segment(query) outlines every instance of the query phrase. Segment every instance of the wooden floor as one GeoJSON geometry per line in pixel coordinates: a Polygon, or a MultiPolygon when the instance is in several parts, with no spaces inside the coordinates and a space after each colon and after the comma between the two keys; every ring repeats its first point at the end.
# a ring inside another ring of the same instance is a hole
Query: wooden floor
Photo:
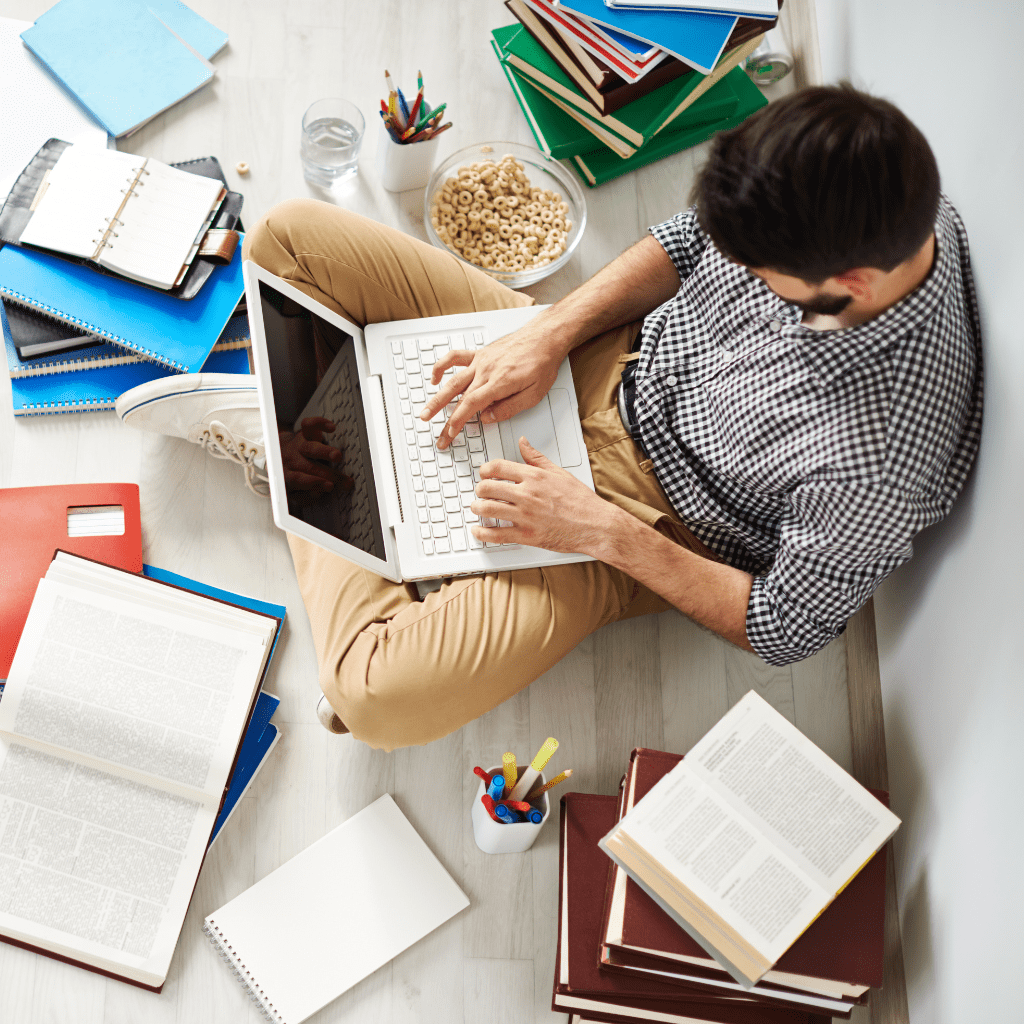
{"type": "MultiPolygon", "coordinates": [[[[527,855],[487,857],[475,849],[469,824],[473,765],[494,763],[507,748],[526,759],[549,734],[561,741],[553,769],[574,768],[573,789],[613,793],[632,747],[642,745],[683,752],[750,688],[755,688],[845,768],[853,769],[845,637],[792,668],[769,668],[673,613],[613,625],[599,631],[526,691],[459,732],[426,747],[385,754],[328,734],[316,721],[317,673],[311,638],[284,537],[272,524],[269,503],[246,491],[238,468],[209,458],[188,443],[125,429],[112,413],[13,420],[7,384],[0,387],[0,486],[119,480],[140,483],[145,561],[220,586],[288,605],[288,623],[267,688],[283,699],[276,717],[283,739],[206,862],[162,994],[156,995],[0,944],[0,1021],[10,1024],[241,1024],[258,1018],[199,930],[202,918],[380,795],[389,791],[471,899],[472,907],[312,1018],[317,1021],[521,1024],[556,1021],[549,1008],[554,961],[557,842],[551,826],[527,855]]],[[[298,147],[300,115],[316,98],[341,94],[357,102],[370,121],[359,177],[331,200],[422,237],[422,191],[391,196],[375,180],[376,114],[385,67],[407,84],[422,67],[431,101],[447,100],[455,127],[445,136],[441,155],[476,141],[532,141],[487,42],[489,28],[511,21],[498,0],[428,0],[417,5],[353,0],[190,0],[191,6],[231,34],[212,85],[157,119],[118,147],[172,161],[215,153],[246,200],[244,219],[249,224],[282,199],[317,194],[301,178],[298,147]],[[244,180],[233,172],[238,160],[253,168],[244,180]]],[[[572,265],[531,291],[541,301],[553,301],[581,282],[657,223],[684,207],[702,146],[587,193],[590,223],[572,265]]],[[[31,20],[50,5],[50,0],[1,0],[0,15],[31,20]]],[[[804,37],[801,75],[815,80],[813,47],[804,37]]],[[[788,0],[787,18],[807,16],[807,4],[788,0]]]]}

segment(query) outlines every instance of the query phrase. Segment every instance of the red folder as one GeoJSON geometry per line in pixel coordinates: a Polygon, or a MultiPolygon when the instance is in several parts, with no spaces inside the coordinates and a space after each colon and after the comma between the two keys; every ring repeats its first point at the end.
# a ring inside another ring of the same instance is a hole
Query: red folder
{"type": "Polygon", "coordinates": [[[0,656],[0,679],[6,679],[39,581],[45,574],[57,548],[132,572],[142,572],[141,523],[139,489],[136,484],[82,484],[0,489],[0,656]],[[121,505],[124,512],[124,535],[68,537],[68,508],[121,505]]]}

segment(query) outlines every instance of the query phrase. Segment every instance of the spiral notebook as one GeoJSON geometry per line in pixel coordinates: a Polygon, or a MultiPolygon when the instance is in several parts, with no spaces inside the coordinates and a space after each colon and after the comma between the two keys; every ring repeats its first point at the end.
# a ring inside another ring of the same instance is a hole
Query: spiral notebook
{"type": "Polygon", "coordinates": [[[230,265],[214,267],[209,280],[196,297],[188,302],[119,278],[98,274],[85,264],[72,263],[46,253],[6,244],[0,251],[0,297],[72,326],[181,373],[198,372],[243,295],[241,246],[237,247],[230,265]]]}
{"type": "Polygon", "coordinates": [[[384,795],[207,918],[203,930],[266,1020],[276,1024],[299,1024],[469,905],[469,901],[389,795],[384,795]]]}

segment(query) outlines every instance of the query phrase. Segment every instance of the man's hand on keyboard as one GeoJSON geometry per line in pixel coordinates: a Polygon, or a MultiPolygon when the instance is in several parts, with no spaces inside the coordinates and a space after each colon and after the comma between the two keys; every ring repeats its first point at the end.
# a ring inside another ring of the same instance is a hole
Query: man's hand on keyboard
{"type": "Polygon", "coordinates": [[[615,515],[616,507],[598,495],[564,469],[554,464],[522,438],[518,444],[527,465],[505,460],[486,462],[480,469],[481,480],[476,487],[477,498],[470,507],[481,519],[481,525],[472,527],[472,532],[480,541],[496,543],[518,543],[559,552],[592,553],[603,535],[610,516],[615,515]],[[512,524],[505,527],[488,526],[486,521],[499,519],[512,524]]]}
{"type": "Polygon", "coordinates": [[[450,377],[445,384],[424,406],[421,418],[427,420],[461,395],[461,400],[437,440],[437,447],[442,450],[448,447],[472,416],[479,412],[485,422],[499,422],[536,405],[553,385],[564,353],[547,344],[543,334],[528,324],[521,329],[478,350],[454,350],[444,355],[433,367],[432,379],[435,384],[439,383],[445,370],[458,365],[465,368],[450,377]]]}
{"type": "Polygon", "coordinates": [[[336,482],[344,486],[352,487],[351,479],[340,474],[334,467],[343,457],[341,451],[324,443],[324,432],[331,433],[336,425],[330,420],[320,417],[309,417],[302,420],[300,433],[279,431],[286,490],[291,491],[305,491],[317,494],[332,491],[336,482]]]}

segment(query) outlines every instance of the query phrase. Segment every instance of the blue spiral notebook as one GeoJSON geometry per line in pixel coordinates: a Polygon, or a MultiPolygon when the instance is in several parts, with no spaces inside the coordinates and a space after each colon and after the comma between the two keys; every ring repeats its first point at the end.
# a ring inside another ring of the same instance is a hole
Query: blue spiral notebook
{"type": "MultiPolygon", "coordinates": [[[[280,698],[261,690],[241,743],[229,781],[225,797],[211,834],[210,845],[214,842],[281,735],[271,719],[280,702],[280,698]]],[[[207,596],[218,598],[233,604],[273,616],[283,621],[286,616],[286,607],[219,589],[159,568],[143,564],[143,575],[207,596]]],[[[267,663],[264,680],[274,655],[280,635],[279,626],[267,663]]]]}
{"type": "Polygon", "coordinates": [[[60,0],[21,35],[22,40],[65,88],[114,136],[123,137],[209,82],[217,73],[206,57],[222,47],[227,37],[186,7],[171,0],[159,0],[149,3],[138,0],[60,0]]]}
{"type": "Polygon", "coordinates": [[[202,366],[243,295],[241,244],[237,246],[231,264],[215,267],[208,282],[193,299],[186,301],[125,280],[96,272],[93,268],[44,253],[7,244],[0,251],[0,296],[78,328],[145,358],[164,364],[169,370],[182,373],[196,372],[202,366]]]}
{"type": "Polygon", "coordinates": [[[621,33],[662,49],[706,75],[712,72],[737,21],[736,16],[731,14],[713,14],[696,11],[648,11],[624,10],[607,7],[603,0],[559,0],[558,6],[608,30],[621,33]]]}

